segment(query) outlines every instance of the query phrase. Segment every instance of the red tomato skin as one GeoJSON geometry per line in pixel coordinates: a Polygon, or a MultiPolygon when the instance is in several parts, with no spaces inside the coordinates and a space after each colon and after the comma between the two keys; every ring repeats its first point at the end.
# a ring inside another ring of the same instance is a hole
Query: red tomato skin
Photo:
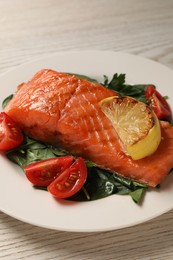
{"type": "Polygon", "coordinates": [[[23,141],[23,135],[21,130],[17,125],[5,112],[1,112],[0,115],[0,150],[3,151],[7,151],[18,147],[23,141]]]}
{"type": "MultiPolygon", "coordinates": [[[[145,95],[148,100],[152,95],[152,94],[156,92],[156,90],[152,85],[148,85],[146,89],[145,94],[145,95]]],[[[160,93],[159,94],[160,96],[160,93]]]]}
{"type": "Polygon", "coordinates": [[[64,156],[62,157],[57,157],[39,161],[34,163],[32,163],[24,167],[24,169],[26,176],[31,183],[36,186],[41,186],[46,187],[60,175],[65,169],[69,168],[72,163],[73,163],[74,157],[72,156],[64,156]]]}
{"type": "Polygon", "coordinates": [[[87,176],[87,168],[83,158],[79,157],[73,164],[60,175],[48,186],[48,190],[53,196],[57,198],[61,198],[61,199],[70,197],[79,191],[83,186],[86,180],[87,176]]]}
{"type": "Polygon", "coordinates": [[[146,89],[145,95],[148,101],[149,106],[151,107],[156,114],[159,119],[164,119],[171,120],[172,118],[172,112],[169,106],[169,105],[162,95],[151,85],[148,85],[146,89]]]}

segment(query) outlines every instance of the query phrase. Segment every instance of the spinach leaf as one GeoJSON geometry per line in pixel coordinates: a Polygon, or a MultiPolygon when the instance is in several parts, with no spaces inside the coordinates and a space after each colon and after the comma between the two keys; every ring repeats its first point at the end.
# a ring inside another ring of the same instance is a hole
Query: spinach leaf
{"type": "Polygon", "coordinates": [[[146,188],[140,188],[138,189],[137,189],[129,193],[129,194],[132,198],[134,201],[135,202],[139,204],[141,201],[143,197],[144,193],[146,190],[146,188]]]}
{"type": "Polygon", "coordinates": [[[95,167],[92,167],[88,172],[88,176],[87,180],[85,184],[85,188],[90,197],[91,200],[95,200],[97,199],[106,197],[110,195],[118,192],[118,190],[115,184],[114,178],[113,178],[112,174],[95,167]]]}
{"type": "Polygon", "coordinates": [[[16,149],[10,150],[12,151],[7,152],[7,157],[12,161],[17,164],[22,168],[31,163],[41,160],[52,158],[58,156],[66,155],[66,153],[62,154],[61,147],[60,149],[56,148],[52,148],[54,147],[48,145],[41,142],[39,142],[27,136],[25,136],[23,144],[18,148],[16,149]]]}
{"type": "Polygon", "coordinates": [[[3,110],[4,109],[10,100],[13,98],[13,94],[10,95],[3,100],[2,105],[3,110]]]}

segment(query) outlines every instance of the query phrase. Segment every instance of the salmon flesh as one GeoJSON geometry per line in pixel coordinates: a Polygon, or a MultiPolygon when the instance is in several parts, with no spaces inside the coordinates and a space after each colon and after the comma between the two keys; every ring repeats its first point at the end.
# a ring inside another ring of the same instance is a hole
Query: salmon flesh
{"type": "Polygon", "coordinates": [[[156,152],[151,156],[135,161],[130,158],[125,152],[120,140],[114,128],[109,120],[103,113],[98,103],[103,99],[108,97],[117,95],[114,91],[106,88],[99,84],[93,83],[70,74],[62,73],[47,69],[44,69],[35,74],[29,82],[20,84],[14,96],[5,108],[5,112],[11,117],[26,134],[35,139],[49,143],[55,146],[61,146],[70,152],[75,155],[79,155],[91,161],[101,168],[117,173],[119,175],[153,187],[161,183],[164,178],[173,167],[173,127],[168,123],[164,122],[161,124],[162,138],[161,142],[156,152]]]}

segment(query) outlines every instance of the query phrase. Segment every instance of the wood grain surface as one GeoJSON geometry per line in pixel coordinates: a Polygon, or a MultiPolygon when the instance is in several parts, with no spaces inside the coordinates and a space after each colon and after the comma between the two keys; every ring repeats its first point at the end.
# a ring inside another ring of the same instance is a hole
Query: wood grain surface
{"type": "MultiPolygon", "coordinates": [[[[6,72],[25,62],[52,54],[60,51],[81,50],[108,50],[125,52],[135,54],[152,59],[173,68],[173,0],[120,0],[94,0],[90,1],[78,0],[0,0],[0,73],[6,72]]],[[[101,260],[132,260],[155,260],[169,260],[173,259],[173,210],[157,218],[142,224],[128,228],[119,230],[99,233],[74,233],[50,230],[34,226],[27,224],[8,216],[2,212],[0,214],[0,259],[10,260],[27,259],[31,259],[86,260],[90,259],[101,260]]]]}

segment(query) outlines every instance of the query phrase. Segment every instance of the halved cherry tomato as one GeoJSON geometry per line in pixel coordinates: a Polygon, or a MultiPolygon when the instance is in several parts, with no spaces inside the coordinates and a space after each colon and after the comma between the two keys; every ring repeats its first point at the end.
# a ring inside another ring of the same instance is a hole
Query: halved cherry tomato
{"type": "Polygon", "coordinates": [[[62,157],[57,157],[43,160],[33,163],[30,164],[24,167],[24,169],[26,176],[31,183],[37,186],[41,186],[46,187],[53,181],[54,181],[56,177],[60,175],[65,169],[69,168],[72,163],[74,159],[74,157],[72,156],[66,156],[62,157]]]}
{"type": "Polygon", "coordinates": [[[3,151],[7,151],[9,150],[17,147],[22,143],[23,139],[23,135],[20,129],[16,124],[5,112],[1,112],[0,115],[0,150],[3,151]]]}
{"type": "Polygon", "coordinates": [[[159,119],[164,119],[171,120],[172,118],[172,113],[168,103],[167,102],[164,98],[152,85],[148,85],[146,89],[145,95],[148,101],[149,106],[153,109],[159,119]]]}
{"type": "Polygon", "coordinates": [[[83,159],[79,157],[73,164],[60,175],[48,186],[48,190],[51,194],[57,198],[66,198],[71,196],[78,192],[83,186],[86,180],[87,176],[87,168],[83,159]]]}

